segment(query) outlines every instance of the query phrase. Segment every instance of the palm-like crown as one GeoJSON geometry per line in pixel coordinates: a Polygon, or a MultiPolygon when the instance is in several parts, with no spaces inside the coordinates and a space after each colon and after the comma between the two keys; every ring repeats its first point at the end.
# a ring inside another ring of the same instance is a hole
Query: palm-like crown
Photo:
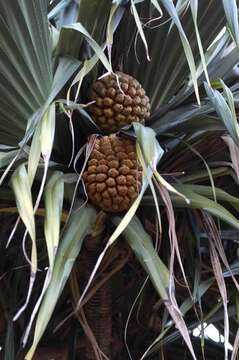
{"type": "MultiPolygon", "coordinates": [[[[2,241],[7,260],[2,263],[3,274],[13,268],[26,267],[18,277],[7,278],[1,303],[9,323],[4,352],[9,354],[13,337],[12,317],[21,328],[24,322],[23,346],[27,348],[26,359],[31,360],[44,333],[58,301],[61,307],[56,317],[65,324],[75,315],[91,342],[86,351],[86,356],[101,359],[100,347],[110,359],[125,358],[131,353],[141,359],[164,348],[170,353],[169,345],[181,336],[194,359],[198,358],[198,345],[189,332],[204,322],[215,323],[225,339],[225,359],[228,355],[227,342],[234,342],[237,326],[236,318],[238,261],[238,228],[239,131],[237,119],[238,93],[239,31],[236,0],[128,1],[58,1],[0,0],[0,117],[1,213],[10,213],[14,221],[2,241]],[[129,346],[115,350],[113,333],[123,326],[116,318],[123,310],[118,301],[125,287],[130,290],[130,297],[126,294],[124,319],[126,323],[125,334],[131,338],[129,346]],[[138,312],[147,334],[140,337],[140,327],[128,328],[127,314],[132,313],[140,297],[138,312]],[[94,295],[98,300],[103,318],[92,318],[94,295]],[[137,350],[132,349],[132,338],[141,338],[143,349],[137,342],[137,350]],[[70,276],[72,296],[63,289],[70,276]],[[119,270],[127,279],[127,285],[115,275],[119,270]],[[14,287],[16,292],[8,310],[8,300],[14,287]],[[148,289],[144,282],[145,271],[151,281],[148,289]],[[85,304],[89,325],[85,320],[82,310],[85,304]],[[90,335],[89,326],[97,332],[95,338],[90,335]],[[110,300],[104,301],[106,286],[110,300]],[[103,334],[106,330],[109,341],[105,342],[103,334]],[[18,319],[27,315],[22,323],[18,319]],[[135,302],[130,311],[132,298],[135,302]]],[[[236,355],[237,339],[233,348],[236,355]]]]}

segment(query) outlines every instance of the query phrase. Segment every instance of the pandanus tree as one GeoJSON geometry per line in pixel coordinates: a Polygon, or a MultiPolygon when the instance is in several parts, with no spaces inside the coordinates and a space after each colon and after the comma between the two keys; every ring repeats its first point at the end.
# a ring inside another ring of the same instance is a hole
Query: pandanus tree
{"type": "Polygon", "coordinates": [[[1,245],[0,338],[4,359],[113,359],[178,358],[209,359],[215,357],[236,360],[239,345],[238,320],[238,273],[239,200],[238,195],[239,165],[238,86],[239,40],[238,7],[236,0],[100,0],[32,0],[0,0],[0,153],[1,245]],[[214,324],[223,336],[223,342],[211,343],[204,334],[204,324],[214,324]],[[201,338],[194,338],[193,330],[201,326],[201,338]]]}

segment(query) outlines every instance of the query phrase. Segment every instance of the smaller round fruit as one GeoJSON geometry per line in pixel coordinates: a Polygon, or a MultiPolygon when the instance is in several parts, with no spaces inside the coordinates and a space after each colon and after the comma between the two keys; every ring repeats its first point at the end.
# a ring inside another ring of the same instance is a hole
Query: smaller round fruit
{"type": "Polygon", "coordinates": [[[99,128],[108,133],[116,132],[121,128],[134,122],[138,122],[142,123],[149,118],[150,112],[150,106],[149,99],[146,95],[144,90],[138,81],[131,76],[121,72],[116,72],[116,74],[110,74],[98,80],[93,84],[90,96],[90,101],[95,101],[89,108],[92,117],[99,128]]]}

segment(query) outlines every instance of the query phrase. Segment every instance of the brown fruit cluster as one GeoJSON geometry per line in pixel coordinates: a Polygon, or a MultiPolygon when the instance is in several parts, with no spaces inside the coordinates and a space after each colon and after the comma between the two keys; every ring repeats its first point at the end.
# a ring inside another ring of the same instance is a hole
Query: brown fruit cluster
{"type": "Polygon", "coordinates": [[[99,128],[108,133],[116,132],[121,128],[134,122],[144,123],[149,117],[150,106],[149,99],[145,94],[144,90],[138,81],[131,76],[120,72],[116,72],[118,78],[113,74],[108,75],[96,81],[93,85],[90,97],[90,101],[96,101],[89,108],[92,117],[99,128]]]}
{"type": "Polygon", "coordinates": [[[88,162],[87,169],[83,175],[87,193],[91,201],[105,211],[116,212],[127,210],[135,200],[141,188],[142,180],[142,169],[137,160],[135,143],[132,141],[113,134],[108,136],[99,137],[96,141],[88,162]]]}

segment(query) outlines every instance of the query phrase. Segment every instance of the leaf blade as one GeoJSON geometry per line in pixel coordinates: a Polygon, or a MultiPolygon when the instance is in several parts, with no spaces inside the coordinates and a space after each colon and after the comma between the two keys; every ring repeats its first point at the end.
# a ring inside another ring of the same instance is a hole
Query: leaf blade
{"type": "Polygon", "coordinates": [[[37,346],[46,328],[55,307],[57,301],[64,287],[76,258],[81,248],[83,240],[93,222],[96,218],[96,214],[94,208],[84,207],[74,213],[71,218],[62,239],[61,245],[58,251],[53,271],[52,278],[39,311],[37,318],[33,342],[25,358],[28,360],[32,359],[37,346]]]}

